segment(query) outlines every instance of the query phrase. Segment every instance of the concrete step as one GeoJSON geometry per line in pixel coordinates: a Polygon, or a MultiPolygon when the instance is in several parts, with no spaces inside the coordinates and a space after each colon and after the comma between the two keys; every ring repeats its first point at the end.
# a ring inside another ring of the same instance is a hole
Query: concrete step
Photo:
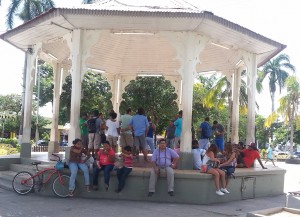
{"type": "Polygon", "coordinates": [[[18,172],[10,171],[0,171],[0,188],[7,190],[13,191],[12,185],[12,181],[14,177],[17,173],[18,172]]]}

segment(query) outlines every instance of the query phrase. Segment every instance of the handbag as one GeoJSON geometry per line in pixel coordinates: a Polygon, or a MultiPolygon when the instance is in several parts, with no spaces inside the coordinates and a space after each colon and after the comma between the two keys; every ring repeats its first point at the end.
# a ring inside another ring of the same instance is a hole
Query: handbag
{"type": "Polygon", "coordinates": [[[62,170],[64,167],[64,163],[61,161],[57,161],[56,165],[54,166],[55,170],[62,170]]]}
{"type": "Polygon", "coordinates": [[[210,160],[208,160],[206,164],[212,168],[218,168],[219,166],[219,162],[214,161],[210,160]]]}

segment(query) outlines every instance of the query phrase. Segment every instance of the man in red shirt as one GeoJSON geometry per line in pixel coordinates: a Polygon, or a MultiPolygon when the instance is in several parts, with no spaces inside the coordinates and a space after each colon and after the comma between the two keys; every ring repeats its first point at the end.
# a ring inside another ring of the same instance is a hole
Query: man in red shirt
{"type": "Polygon", "coordinates": [[[239,157],[238,161],[240,161],[237,167],[244,168],[250,168],[253,164],[255,160],[256,159],[257,159],[263,169],[267,169],[263,164],[260,158],[260,155],[255,145],[255,143],[250,143],[248,149],[244,149],[240,151],[239,157]]]}

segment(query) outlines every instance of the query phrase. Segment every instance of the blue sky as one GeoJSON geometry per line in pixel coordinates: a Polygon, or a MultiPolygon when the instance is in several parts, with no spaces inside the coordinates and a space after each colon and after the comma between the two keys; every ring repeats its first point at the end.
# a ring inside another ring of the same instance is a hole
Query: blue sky
{"type": "MultiPolygon", "coordinates": [[[[282,52],[289,55],[292,63],[299,72],[300,68],[300,45],[299,41],[300,37],[300,29],[297,22],[300,18],[299,8],[296,0],[215,0],[186,0],[202,10],[207,10],[212,12],[216,15],[222,17],[247,28],[274,40],[287,45],[287,49],[282,52]]],[[[3,41],[0,41],[0,94],[5,94],[16,93],[21,94],[22,73],[24,61],[24,53],[3,41]]],[[[258,96],[257,100],[260,107],[259,114],[268,115],[271,110],[270,105],[271,100],[268,91],[268,86],[266,81],[263,94],[258,96]]],[[[6,32],[5,20],[5,16],[7,12],[8,5],[11,1],[7,0],[3,0],[0,10],[0,34],[6,32]]],[[[71,6],[75,4],[80,4],[81,0],[56,0],[56,7],[71,6]]],[[[138,0],[131,0],[141,4],[148,1],[138,0]]],[[[45,113],[49,117],[49,108],[45,113]]],[[[121,0],[126,3],[130,0],[121,0]]]]}

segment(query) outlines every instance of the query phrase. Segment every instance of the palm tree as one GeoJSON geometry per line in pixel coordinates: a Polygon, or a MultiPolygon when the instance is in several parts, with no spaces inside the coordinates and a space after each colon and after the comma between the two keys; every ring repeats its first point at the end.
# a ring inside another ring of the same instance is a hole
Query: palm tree
{"type": "MultiPolygon", "coordinates": [[[[232,104],[232,92],[231,83],[228,81],[226,76],[223,76],[217,81],[215,83],[212,87],[207,93],[204,99],[204,105],[209,108],[215,107],[217,108],[221,108],[225,106],[228,106],[228,118],[227,129],[230,129],[231,120],[232,104]]],[[[247,90],[247,86],[246,82],[242,79],[241,81],[240,92],[239,102],[240,106],[240,111],[245,114],[247,111],[248,99],[247,90]]],[[[244,69],[241,73],[241,77],[245,77],[246,76],[246,72],[244,69]]],[[[257,85],[257,91],[260,92],[260,86],[257,81],[256,87],[257,85]]],[[[231,131],[227,130],[227,139],[231,138],[230,137],[230,132],[231,131]]],[[[256,103],[257,107],[259,106],[256,103]]]]}
{"type": "Polygon", "coordinates": [[[12,0],[10,5],[8,11],[6,22],[7,25],[9,29],[12,29],[14,25],[14,20],[16,16],[20,18],[21,20],[25,22],[32,19],[37,16],[54,7],[54,1],[52,0],[12,0]]]}
{"type": "Polygon", "coordinates": [[[281,89],[284,87],[285,81],[289,75],[288,70],[295,72],[295,68],[290,62],[289,56],[285,54],[280,54],[280,55],[271,60],[264,65],[262,70],[258,74],[258,78],[262,83],[266,76],[268,76],[269,80],[269,88],[272,104],[272,112],[274,112],[275,111],[274,104],[276,88],[277,84],[279,88],[279,92],[281,93],[281,89]]]}
{"type": "MultiPolygon", "coordinates": [[[[280,97],[279,103],[280,101],[280,105],[276,112],[273,112],[266,120],[265,125],[269,127],[272,123],[276,121],[280,114],[283,118],[285,123],[289,126],[290,132],[290,144],[293,148],[294,128],[294,127],[295,122],[297,127],[297,124],[295,120],[299,120],[300,116],[299,112],[298,111],[298,106],[300,102],[300,85],[296,77],[297,76],[290,76],[286,79],[285,84],[287,88],[287,94],[281,98],[280,97]]],[[[292,148],[290,151],[292,152],[292,148]]]]}

